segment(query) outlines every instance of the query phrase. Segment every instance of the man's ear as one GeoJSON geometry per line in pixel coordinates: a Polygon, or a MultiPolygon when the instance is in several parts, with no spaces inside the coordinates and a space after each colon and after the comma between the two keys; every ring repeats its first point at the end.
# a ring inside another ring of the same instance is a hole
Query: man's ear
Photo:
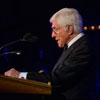
{"type": "Polygon", "coordinates": [[[73,26],[72,25],[68,25],[68,34],[71,35],[73,34],[73,26]]]}

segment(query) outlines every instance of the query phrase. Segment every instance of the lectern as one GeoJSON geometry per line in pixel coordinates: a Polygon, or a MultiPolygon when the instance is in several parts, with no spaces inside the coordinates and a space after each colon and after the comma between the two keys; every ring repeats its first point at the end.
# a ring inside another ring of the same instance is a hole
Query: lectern
{"type": "Polygon", "coordinates": [[[11,93],[26,94],[33,94],[46,95],[50,95],[51,93],[51,85],[47,83],[40,82],[32,80],[27,80],[15,78],[9,77],[8,76],[0,75],[0,93],[11,93]]]}

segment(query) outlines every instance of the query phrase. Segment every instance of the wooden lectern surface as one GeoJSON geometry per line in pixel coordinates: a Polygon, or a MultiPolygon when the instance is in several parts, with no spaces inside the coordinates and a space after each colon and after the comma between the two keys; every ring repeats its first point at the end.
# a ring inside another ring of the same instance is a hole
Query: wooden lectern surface
{"type": "Polygon", "coordinates": [[[19,94],[23,93],[24,95],[24,93],[31,94],[51,94],[51,85],[47,83],[40,82],[32,80],[27,80],[15,78],[10,77],[2,75],[0,75],[0,93],[21,93],[19,94]]]}

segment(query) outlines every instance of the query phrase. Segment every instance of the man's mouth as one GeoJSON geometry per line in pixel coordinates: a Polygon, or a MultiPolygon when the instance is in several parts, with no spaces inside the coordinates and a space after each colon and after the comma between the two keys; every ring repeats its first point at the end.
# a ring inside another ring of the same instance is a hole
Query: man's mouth
{"type": "Polygon", "coordinates": [[[57,40],[58,45],[59,44],[59,40],[57,40]]]}

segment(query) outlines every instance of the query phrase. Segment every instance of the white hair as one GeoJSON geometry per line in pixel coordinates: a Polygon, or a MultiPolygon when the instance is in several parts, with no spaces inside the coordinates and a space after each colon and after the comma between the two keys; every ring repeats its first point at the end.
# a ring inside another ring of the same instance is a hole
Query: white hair
{"type": "Polygon", "coordinates": [[[83,20],[81,16],[77,10],[73,8],[64,8],[62,9],[57,12],[50,18],[50,21],[52,24],[54,20],[57,20],[58,24],[62,27],[66,26],[67,25],[72,25],[74,29],[73,32],[76,33],[80,33],[82,31],[83,25],[83,20]]]}

